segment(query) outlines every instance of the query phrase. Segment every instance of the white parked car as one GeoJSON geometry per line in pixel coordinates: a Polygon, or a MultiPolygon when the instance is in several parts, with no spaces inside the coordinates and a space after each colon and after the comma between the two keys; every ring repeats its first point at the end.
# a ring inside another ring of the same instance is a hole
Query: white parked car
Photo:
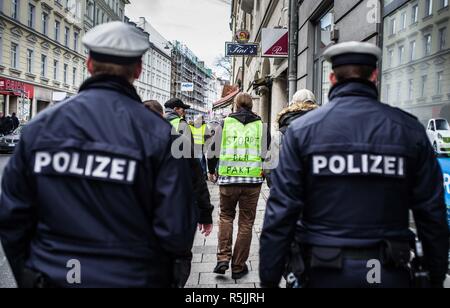
{"type": "Polygon", "coordinates": [[[427,128],[427,132],[429,139],[435,150],[437,154],[450,154],[450,125],[446,119],[431,119],[428,124],[427,128]]]}

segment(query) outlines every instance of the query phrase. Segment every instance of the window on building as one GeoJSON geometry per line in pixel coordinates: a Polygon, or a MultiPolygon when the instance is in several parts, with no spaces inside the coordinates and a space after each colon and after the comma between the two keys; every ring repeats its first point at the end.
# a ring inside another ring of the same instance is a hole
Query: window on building
{"type": "Polygon", "coordinates": [[[64,84],[67,84],[68,78],[68,64],[64,64],[63,69],[63,80],[64,84]]]}
{"type": "Polygon", "coordinates": [[[28,27],[33,28],[35,27],[35,12],[36,10],[34,5],[30,3],[29,2],[28,9],[28,27]]]}
{"type": "Polygon", "coordinates": [[[53,78],[56,82],[58,79],[59,63],[59,61],[58,60],[54,60],[53,73],[53,78]]]}
{"type": "Polygon", "coordinates": [[[421,79],[421,98],[425,98],[426,97],[427,89],[427,85],[428,77],[426,76],[422,76],[421,79]]]}
{"type": "Polygon", "coordinates": [[[400,27],[401,27],[400,30],[403,31],[407,28],[407,13],[405,12],[404,11],[401,15],[400,22],[401,20],[400,27]]]}
{"type": "Polygon", "coordinates": [[[416,41],[411,41],[410,44],[410,57],[409,59],[411,62],[415,60],[416,58],[416,41]]]}
{"type": "Polygon", "coordinates": [[[447,27],[446,27],[439,29],[439,51],[446,49],[447,41],[447,27]]]}
{"type": "Polygon", "coordinates": [[[18,44],[14,43],[11,43],[11,54],[10,52],[11,63],[10,63],[12,68],[18,69],[19,59],[18,60],[19,54],[19,48],[18,44]]]}
{"type": "Polygon", "coordinates": [[[432,35],[430,34],[426,34],[424,37],[424,53],[426,57],[432,53],[432,35]]]}
{"type": "Polygon", "coordinates": [[[418,4],[415,4],[412,8],[412,16],[411,20],[412,24],[418,23],[419,17],[419,8],[418,4]]]}
{"type": "Polygon", "coordinates": [[[47,12],[43,12],[42,15],[42,32],[44,35],[48,35],[48,28],[49,14],[47,12]]]}
{"type": "Polygon", "coordinates": [[[387,63],[388,67],[393,67],[394,50],[393,49],[389,49],[387,53],[387,63]]]}
{"type": "Polygon", "coordinates": [[[384,95],[385,93],[384,97],[384,101],[388,104],[390,103],[391,90],[391,86],[390,85],[386,85],[386,89],[384,95]]]}
{"type": "Polygon", "coordinates": [[[47,65],[47,56],[43,54],[41,56],[41,75],[42,77],[46,77],[47,65]]]}
{"type": "Polygon", "coordinates": [[[432,15],[433,13],[433,0],[425,0],[425,17],[428,17],[432,15]]]}
{"type": "Polygon", "coordinates": [[[396,29],[396,18],[393,18],[390,23],[390,33],[388,33],[392,36],[393,34],[394,36],[397,30],[396,29]]]}
{"type": "Polygon", "coordinates": [[[414,98],[414,79],[409,79],[408,84],[408,101],[412,101],[414,98]]]}
{"type": "Polygon", "coordinates": [[[4,65],[3,64],[3,36],[1,32],[0,33],[0,66],[4,65]]]}
{"type": "Polygon", "coordinates": [[[443,79],[444,73],[442,71],[437,73],[436,90],[436,94],[439,95],[443,94],[443,79]]]}
{"type": "Polygon", "coordinates": [[[19,19],[20,17],[20,0],[12,0],[11,5],[11,17],[14,19],[19,19]]]}
{"type": "Polygon", "coordinates": [[[87,14],[89,18],[89,19],[93,20],[94,18],[94,6],[93,2],[89,1],[88,0],[87,9],[87,14]]]}
{"type": "Polygon", "coordinates": [[[61,25],[60,21],[56,20],[55,23],[55,27],[54,32],[55,30],[54,37],[55,41],[59,42],[60,36],[61,25]]]}
{"type": "Polygon", "coordinates": [[[314,86],[316,93],[320,93],[320,103],[324,104],[328,103],[328,94],[331,87],[329,80],[329,74],[331,71],[331,64],[322,57],[323,53],[325,49],[333,43],[331,35],[334,28],[334,13],[333,9],[331,9],[323,15],[317,22],[315,28],[315,41],[314,45],[315,47],[314,58],[315,84],[314,86]]]}
{"type": "Polygon", "coordinates": [[[77,68],[75,67],[73,67],[72,74],[72,85],[75,87],[77,84],[77,68]]]}
{"type": "Polygon", "coordinates": [[[449,7],[449,0],[440,0],[441,5],[441,9],[444,8],[449,7]]]}
{"type": "Polygon", "coordinates": [[[27,49],[27,56],[26,61],[27,67],[26,69],[27,73],[32,74],[33,72],[33,65],[34,51],[30,49],[27,49]]]}
{"type": "Polygon", "coordinates": [[[400,105],[402,100],[402,82],[397,82],[396,97],[396,103],[400,105]]]}
{"type": "Polygon", "coordinates": [[[399,47],[398,50],[399,61],[399,65],[402,65],[404,60],[405,47],[403,45],[399,47]]]}
{"type": "Polygon", "coordinates": [[[64,45],[67,47],[69,47],[70,35],[70,29],[69,27],[65,27],[64,36],[64,45]]]}
{"type": "Polygon", "coordinates": [[[79,38],[79,34],[78,32],[74,32],[74,50],[77,51],[78,51],[79,38]]]}

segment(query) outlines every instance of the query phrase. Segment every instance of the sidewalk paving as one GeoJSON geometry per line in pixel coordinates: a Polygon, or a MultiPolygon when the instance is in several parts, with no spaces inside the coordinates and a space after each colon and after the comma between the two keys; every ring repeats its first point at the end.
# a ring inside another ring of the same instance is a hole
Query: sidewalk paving
{"type": "MultiPolygon", "coordinates": [[[[219,186],[209,183],[209,187],[211,195],[211,201],[215,208],[213,215],[214,225],[213,233],[207,238],[197,233],[194,243],[193,252],[193,261],[191,275],[187,283],[186,288],[259,288],[260,284],[258,268],[259,266],[259,241],[263,224],[266,204],[269,193],[269,188],[264,184],[258,203],[256,218],[253,230],[253,235],[248,265],[250,271],[248,275],[239,280],[235,280],[231,279],[231,269],[223,276],[214,274],[213,270],[217,263],[216,252],[217,254],[218,236],[219,202],[219,186]]],[[[234,230],[233,240],[236,239],[238,228],[236,218],[234,226],[234,230]]]]}

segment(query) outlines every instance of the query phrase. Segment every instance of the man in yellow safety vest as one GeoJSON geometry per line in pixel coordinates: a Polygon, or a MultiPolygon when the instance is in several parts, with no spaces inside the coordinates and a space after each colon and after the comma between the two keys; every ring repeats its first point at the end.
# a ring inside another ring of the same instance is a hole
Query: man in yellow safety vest
{"type": "Polygon", "coordinates": [[[220,214],[217,262],[214,274],[225,274],[232,262],[232,279],[239,279],[248,274],[248,266],[246,265],[249,255],[252,238],[252,231],[255,219],[258,200],[264,180],[263,169],[263,161],[270,143],[270,136],[264,126],[261,118],[252,112],[253,104],[252,97],[248,94],[239,94],[235,100],[235,112],[225,119],[221,130],[215,134],[214,140],[216,159],[208,152],[209,177],[212,182],[217,180],[220,187],[220,214]],[[232,248],[233,224],[239,202],[239,229],[234,250],[232,248]],[[216,157],[220,152],[219,159],[216,157]]]}

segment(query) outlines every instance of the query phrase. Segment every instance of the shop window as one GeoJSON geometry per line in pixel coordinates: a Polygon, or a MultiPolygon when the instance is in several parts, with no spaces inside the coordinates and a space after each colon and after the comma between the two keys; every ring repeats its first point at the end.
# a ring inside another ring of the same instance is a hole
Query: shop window
{"type": "Polygon", "coordinates": [[[334,12],[331,8],[320,18],[318,20],[315,25],[314,60],[315,86],[315,92],[320,94],[319,100],[321,104],[326,104],[329,100],[328,96],[331,86],[329,80],[329,76],[332,70],[331,64],[323,58],[323,52],[333,43],[332,38],[332,32],[334,29],[334,12]]]}

